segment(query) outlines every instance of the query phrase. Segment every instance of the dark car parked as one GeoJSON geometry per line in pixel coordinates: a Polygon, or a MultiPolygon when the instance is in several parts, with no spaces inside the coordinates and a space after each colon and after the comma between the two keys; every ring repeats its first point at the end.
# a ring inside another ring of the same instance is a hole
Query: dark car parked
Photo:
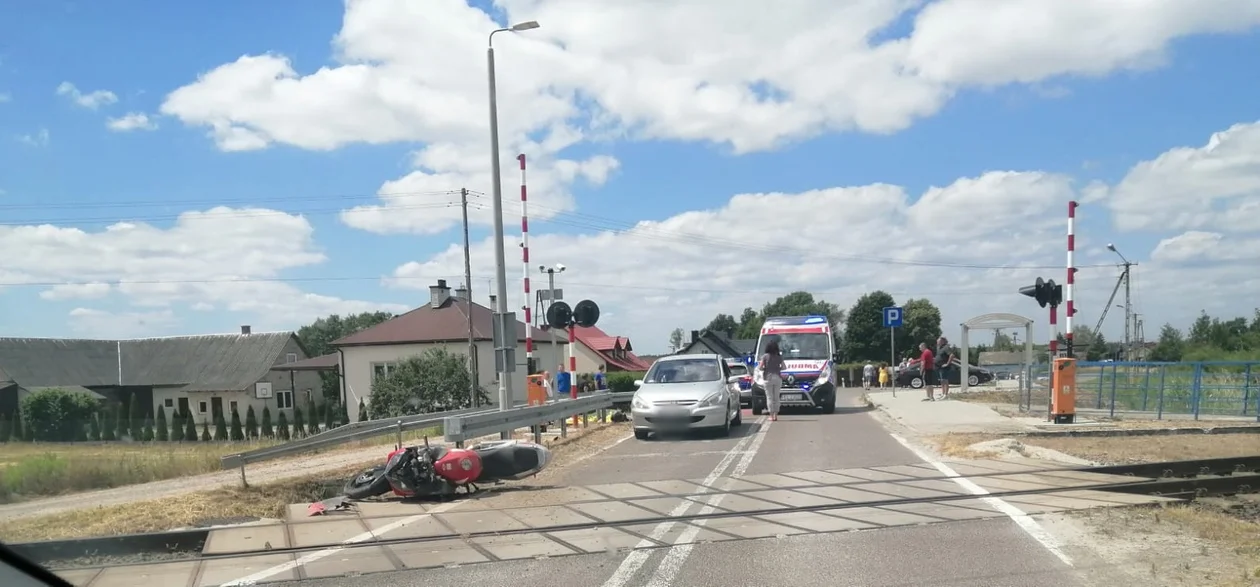
{"type": "MultiPolygon", "coordinates": [[[[913,365],[901,370],[898,374],[896,380],[896,386],[901,387],[922,388],[925,382],[917,365],[913,365]]],[[[975,366],[970,366],[968,386],[976,386],[994,381],[995,377],[994,372],[975,366]]],[[[961,385],[961,369],[956,361],[950,370],[949,381],[950,385],[961,385]]]]}

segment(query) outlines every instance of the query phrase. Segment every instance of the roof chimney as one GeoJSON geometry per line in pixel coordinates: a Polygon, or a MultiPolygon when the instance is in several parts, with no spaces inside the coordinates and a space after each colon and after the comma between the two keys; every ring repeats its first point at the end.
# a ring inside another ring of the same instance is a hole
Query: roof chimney
{"type": "Polygon", "coordinates": [[[240,328],[241,335],[250,335],[251,333],[251,326],[249,325],[242,325],[240,328]]]}
{"type": "Polygon", "coordinates": [[[461,300],[467,301],[469,298],[469,291],[466,285],[462,284],[455,289],[455,297],[461,300]]]}
{"type": "Polygon", "coordinates": [[[698,341],[699,339],[700,332],[697,330],[692,330],[691,333],[691,342],[694,343],[698,341]]]}
{"type": "Polygon", "coordinates": [[[439,279],[436,285],[430,286],[431,304],[431,308],[441,308],[450,297],[450,290],[445,279],[439,279]]]}

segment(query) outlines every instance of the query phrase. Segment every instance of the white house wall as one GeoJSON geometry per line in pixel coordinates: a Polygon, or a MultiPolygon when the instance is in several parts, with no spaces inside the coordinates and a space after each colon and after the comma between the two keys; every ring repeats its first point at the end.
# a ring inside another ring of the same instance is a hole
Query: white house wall
{"type": "MultiPolygon", "coordinates": [[[[357,406],[360,400],[370,404],[373,363],[394,363],[423,353],[432,348],[442,348],[453,354],[466,355],[468,346],[466,342],[453,343],[439,343],[355,346],[342,348],[341,368],[345,378],[347,402],[351,407],[351,419],[357,419],[357,406]]],[[[497,403],[497,374],[495,369],[493,344],[489,341],[477,341],[475,345],[478,359],[478,381],[493,403],[497,403]]],[[[526,401],[526,355],[523,343],[519,344],[516,351],[517,366],[513,382],[514,402],[526,401]]],[[[559,345],[560,355],[546,343],[535,345],[535,357],[542,369],[552,370],[562,358],[565,345],[559,345]]]]}

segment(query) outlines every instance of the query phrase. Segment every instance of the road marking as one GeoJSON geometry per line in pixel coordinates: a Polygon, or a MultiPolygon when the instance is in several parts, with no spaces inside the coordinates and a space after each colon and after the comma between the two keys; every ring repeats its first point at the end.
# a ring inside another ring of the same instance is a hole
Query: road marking
{"type": "MultiPolygon", "coordinates": [[[[693,541],[707,521],[702,519],[695,521],[684,530],[675,542],[680,544],[669,548],[664,558],[659,564],[657,570],[648,583],[648,587],[669,587],[685,564],[695,545],[693,541]]],[[[751,464],[766,436],[770,424],[767,420],[761,427],[744,455],[731,471],[730,477],[740,477],[744,475],[751,464]]],[[[705,506],[697,513],[701,516],[712,514],[727,494],[723,493],[709,497],[705,506]]]]}
{"type": "Polygon", "coordinates": [[[343,541],[341,545],[309,553],[289,562],[277,565],[243,577],[221,584],[220,587],[239,587],[255,585],[259,582],[279,574],[322,559],[337,553],[352,545],[369,541],[405,526],[424,519],[436,514],[451,510],[466,502],[461,501],[441,504],[422,514],[407,517],[383,526],[374,532],[370,531],[355,536],[343,541]]]}
{"type": "MultiPolygon", "coordinates": [[[[638,570],[644,565],[653,551],[647,550],[656,546],[655,542],[660,540],[674,528],[675,522],[670,521],[658,524],[649,535],[650,540],[643,540],[638,543],[604,584],[603,587],[624,587],[638,570]]],[[[735,459],[737,455],[744,452],[746,447],[759,436],[755,434],[741,439],[721,460],[702,482],[706,486],[716,482],[735,459]]],[[[685,515],[687,511],[695,502],[686,500],[667,515],[674,517],[685,515]]],[[[707,487],[703,487],[690,495],[700,495],[712,491],[707,487]]],[[[764,427],[768,427],[768,422],[762,418],[757,422],[764,427]]]]}
{"type": "MultiPolygon", "coordinates": [[[[981,497],[981,500],[1009,518],[1035,540],[1068,566],[1075,566],[1071,558],[1063,551],[1058,539],[1034,519],[1026,513],[998,497],[981,497]]],[[[926,463],[931,465],[944,475],[972,494],[979,496],[989,496],[990,492],[959,473],[947,465],[921,450],[899,435],[890,433],[892,437],[926,463]]]]}

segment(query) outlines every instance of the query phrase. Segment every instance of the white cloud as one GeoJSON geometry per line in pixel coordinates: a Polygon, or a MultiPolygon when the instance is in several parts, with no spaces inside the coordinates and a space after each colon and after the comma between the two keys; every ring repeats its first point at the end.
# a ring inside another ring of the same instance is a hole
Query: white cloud
{"type": "Polygon", "coordinates": [[[79,336],[86,338],[111,339],[137,338],[164,334],[181,322],[170,309],[147,312],[111,312],[87,308],[75,308],[69,312],[69,322],[72,330],[79,336]]]}
{"type": "Polygon", "coordinates": [[[84,93],[78,89],[75,85],[69,82],[62,82],[56,89],[56,94],[70,98],[74,103],[81,107],[94,110],[102,106],[113,104],[117,102],[118,98],[113,92],[106,90],[96,90],[88,93],[84,93]]]}
{"type": "MultiPolygon", "coordinates": [[[[581,178],[598,185],[618,163],[607,155],[574,160],[562,156],[568,147],[622,137],[714,142],[740,153],[767,149],[831,131],[895,132],[936,111],[958,90],[1009,83],[1036,84],[1062,75],[1095,75],[1156,65],[1171,41],[1188,35],[1242,30],[1260,21],[1255,1],[1223,0],[1205,8],[1171,0],[1141,3],[1079,3],[1056,0],[1014,0],[999,7],[976,0],[940,0],[913,14],[924,3],[916,0],[789,0],[778,3],[768,20],[764,2],[701,0],[610,4],[573,0],[501,0],[508,21],[539,20],[542,29],[496,36],[499,108],[506,194],[516,185],[511,158],[528,152],[541,216],[573,210],[569,184],[581,178]],[[875,41],[887,28],[911,14],[915,28],[908,38],[875,41]]],[[[488,193],[485,41],[488,32],[502,25],[461,0],[348,0],[342,28],[334,39],[337,63],[304,75],[285,55],[249,54],[205,73],[194,82],[170,93],[160,109],[190,125],[205,127],[221,150],[254,150],[278,143],[323,151],[354,143],[419,143],[415,172],[381,187],[382,194],[443,192],[464,187],[488,193]]],[[[415,195],[382,196],[382,205],[347,212],[342,219],[352,226],[377,232],[436,232],[454,224],[458,210],[417,205],[415,195]]],[[[482,212],[473,221],[490,222],[482,212]]]]}
{"type": "Polygon", "coordinates": [[[219,207],[208,210],[185,212],[166,230],[143,223],[120,222],[94,233],[75,228],[51,226],[0,226],[0,251],[23,251],[21,255],[6,255],[4,282],[19,284],[59,283],[41,294],[47,299],[84,298],[107,293],[106,283],[136,306],[167,310],[175,304],[215,307],[227,311],[252,313],[270,321],[293,326],[330,313],[348,313],[380,309],[398,311],[403,306],[337,298],[305,292],[283,281],[256,281],[281,279],[283,271],[322,263],[327,259],[314,243],[312,226],[305,218],[268,209],[219,207]],[[65,282],[91,284],[69,286],[65,282]]]}
{"type": "Polygon", "coordinates": [[[30,134],[20,135],[17,138],[18,141],[26,145],[34,147],[44,147],[50,144],[50,132],[45,128],[41,128],[38,132],[30,134]]]}
{"type": "Polygon", "coordinates": [[[67,284],[55,285],[39,294],[41,298],[52,301],[57,301],[75,299],[98,299],[107,296],[111,291],[111,285],[107,283],[93,282],[91,283],[67,284]]]}
{"type": "Polygon", "coordinates": [[[1260,232],[1260,122],[1235,125],[1224,131],[1213,134],[1204,146],[1175,148],[1134,167],[1108,195],[1116,227],[1122,231],[1153,230],[1193,230],[1210,229],[1234,233],[1245,232],[1260,232]]]}
{"type": "Polygon", "coordinates": [[[114,131],[123,132],[137,130],[156,130],[158,127],[157,123],[149,118],[146,114],[132,112],[118,118],[111,118],[107,119],[107,128],[114,131]]]}

